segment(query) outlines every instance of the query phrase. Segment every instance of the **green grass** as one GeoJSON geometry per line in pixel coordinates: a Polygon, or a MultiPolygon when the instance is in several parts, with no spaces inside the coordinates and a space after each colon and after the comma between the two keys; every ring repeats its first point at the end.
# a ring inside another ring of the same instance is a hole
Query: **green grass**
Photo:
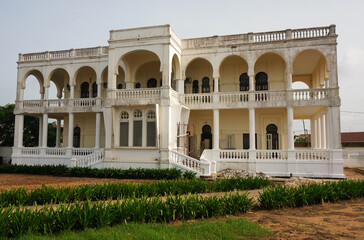
{"type": "Polygon", "coordinates": [[[180,240],[189,239],[258,239],[272,235],[273,233],[266,229],[254,223],[250,222],[243,218],[230,218],[228,219],[219,219],[199,221],[191,223],[184,222],[180,225],[164,224],[142,224],[134,223],[119,225],[97,229],[90,229],[80,232],[68,232],[58,235],[25,235],[17,239],[20,240],[48,240],[52,239],[59,240],[80,240],[78,239],[96,240],[109,239],[107,240],[132,239],[176,239],[180,240]]]}

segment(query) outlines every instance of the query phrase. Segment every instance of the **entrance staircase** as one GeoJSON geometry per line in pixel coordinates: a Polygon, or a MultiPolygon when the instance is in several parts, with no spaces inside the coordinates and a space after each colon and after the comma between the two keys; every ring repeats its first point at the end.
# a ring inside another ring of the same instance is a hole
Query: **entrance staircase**
{"type": "Polygon", "coordinates": [[[173,150],[172,149],[169,153],[169,160],[171,165],[175,166],[184,170],[191,171],[196,173],[198,177],[201,176],[210,176],[211,174],[211,163],[207,160],[199,160],[186,155],[173,150]]]}
{"type": "Polygon", "coordinates": [[[100,150],[96,150],[92,153],[82,156],[74,156],[71,160],[71,167],[92,167],[99,164],[103,162],[105,154],[104,151],[104,149],[98,149],[100,150]]]}

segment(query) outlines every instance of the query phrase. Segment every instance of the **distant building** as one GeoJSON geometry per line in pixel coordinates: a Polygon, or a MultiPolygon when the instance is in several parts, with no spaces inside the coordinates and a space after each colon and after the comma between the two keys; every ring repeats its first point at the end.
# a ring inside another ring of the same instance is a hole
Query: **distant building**
{"type": "Polygon", "coordinates": [[[340,133],[340,102],[337,72],[337,37],[334,26],[255,33],[187,39],[180,39],[168,25],[110,31],[109,46],[23,54],[19,54],[16,108],[16,130],[12,161],[18,164],[62,164],[77,166],[129,168],[134,167],[160,168],[177,167],[206,175],[227,168],[261,171],[274,176],[302,176],[344,178],[340,133]],[[313,133],[312,148],[299,150],[294,148],[293,119],[310,119],[313,133]],[[24,115],[31,115],[40,117],[39,147],[31,148],[23,147],[23,134],[24,115]],[[31,74],[38,79],[40,88],[30,90],[41,92],[39,99],[27,100],[23,98],[27,79],[31,74]],[[49,118],[57,119],[57,148],[47,147],[47,124],[49,118]],[[52,81],[57,87],[57,99],[49,99],[49,88],[52,81]],[[308,89],[293,89],[292,84],[296,82],[306,83],[308,89]],[[64,121],[64,132],[60,131],[60,121],[64,121]],[[59,143],[62,133],[63,143],[59,143]]]}

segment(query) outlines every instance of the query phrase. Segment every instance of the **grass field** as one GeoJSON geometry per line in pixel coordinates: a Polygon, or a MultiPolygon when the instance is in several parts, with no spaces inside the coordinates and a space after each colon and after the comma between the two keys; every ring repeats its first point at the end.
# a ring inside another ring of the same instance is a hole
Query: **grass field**
{"type": "Polygon", "coordinates": [[[127,239],[176,239],[180,240],[189,239],[207,239],[211,240],[216,239],[260,239],[272,235],[272,232],[254,223],[250,222],[243,218],[229,218],[227,219],[212,219],[200,221],[169,224],[140,224],[134,223],[118,225],[111,227],[107,227],[99,229],[90,229],[79,232],[68,232],[58,235],[46,235],[42,236],[38,235],[25,235],[17,239],[20,240],[49,240],[53,239],[58,240],[77,240],[81,239],[96,240],[108,239],[106,240],[127,239]]]}

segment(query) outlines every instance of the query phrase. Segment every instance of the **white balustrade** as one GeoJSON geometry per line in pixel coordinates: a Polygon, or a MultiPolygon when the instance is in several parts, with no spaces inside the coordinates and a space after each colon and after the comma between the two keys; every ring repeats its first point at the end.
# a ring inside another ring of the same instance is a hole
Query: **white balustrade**
{"type": "Polygon", "coordinates": [[[219,153],[219,159],[222,160],[248,160],[249,158],[249,151],[247,150],[220,150],[219,153]]]}
{"type": "Polygon", "coordinates": [[[24,147],[22,148],[21,149],[21,155],[28,155],[32,156],[36,155],[40,155],[40,148],[36,147],[24,147]]]}
{"type": "Polygon", "coordinates": [[[249,100],[249,93],[235,92],[237,93],[219,93],[219,102],[221,103],[225,103],[242,102],[248,102],[249,100]]]}
{"type": "Polygon", "coordinates": [[[22,107],[24,108],[31,109],[35,109],[43,107],[43,101],[41,100],[25,100],[23,101],[22,102],[22,107]]]}
{"type": "Polygon", "coordinates": [[[58,51],[54,51],[50,52],[50,58],[52,59],[56,59],[69,58],[70,56],[70,51],[68,50],[62,50],[58,51]]]}
{"type": "Polygon", "coordinates": [[[273,32],[269,32],[259,33],[255,33],[253,34],[253,38],[254,42],[261,42],[278,41],[285,40],[286,38],[286,31],[277,31],[273,32]]]}
{"type": "Polygon", "coordinates": [[[292,39],[312,38],[317,37],[323,37],[329,35],[330,29],[330,27],[322,27],[318,28],[314,28],[302,29],[298,29],[292,30],[292,39]]]}
{"type": "Polygon", "coordinates": [[[35,61],[44,60],[48,57],[47,56],[46,52],[41,52],[43,53],[34,53],[24,54],[22,55],[22,59],[19,59],[19,61],[26,61],[24,62],[35,61]]]}
{"type": "Polygon", "coordinates": [[[96,150],[91,154],[79,157],[80,158],[75,159],[75,160],[72,164],[73,167],[90,167],[99,163],[103,162],[104,158],[104,149],[99,149],[101,150],[96,150]]]}
{"type": "Polygon", "coordinates": [[[203,162],[188,156],[175,151],[170,151],[169,154],[169,159],[170,163],[180,167],[186,170],[189,170],[197,173],[201,175],[211,175],[211,163],[209,162],[203,162]]]}
{"type": "Polygon", "coordinates": [[[79,57],[90,56],[94,56],[99,54],[99,48],[97,47],[93,47],[95,48],[87,48],[75,49],[74,52],[74,56],[79,57]]]}
{"type": "Polygon", "coordinates": [[[47,148],[46,151],[46,155],[57,156],[62,156],[66,155],[66,148],[47,148]]]}
{"type": "Polygon", "coordinates": [[[286,160],[288,157],[288,152],[285,150],[256,150],[256,159],[259,160],[286,160]]]}
{"type": "Polygon", "coordinates": [[[73,106],[76,107],[83,107],[96,106],[97,104],[97,100],[94,98],[83,98],[79,99],[74,99],[73,102],[73,106]]]}
{"type": "Polygon", "coordinates": [[[95,149],[93,148],[73,148],[72,151],[72,155],[75,156],[85,156],[91,154],[95,152],[95,149]]]}
{"type": "Polygon", "coordinates": [[[188,94],[184,95],[183,102],[186,104],[204,104],[211,103],[213,102],[213,98],[212,94],[208,93],[204,93],[202,94],[188,94]]]}
{"type": "Polygon", "coordinates": [[[328,160],[329,158],[329,151],[323,150],[295,150],[295,156],[297,160],[328,160]]]}
{"type": "Polygon", "coordinates": [[[67,100],[63,99],[59,99],[55,100],[48,100],[48,107],[62,107],[66,106],[65,101],[67,100]]]}
{"type": "Polygon", "coordinates": [[[159,99],[160,97],[160,89],[133,89],[131,90],[116,90],[115,93],[115,98],[116,100],[121,99],[159,99]]]}
{"type": "Polygon", "coordinates": [[[298,101],[299,101],[320,100],[329,98],[328,97],[328,89],[305,89],[301,90],[292,90],[293,98],[293,100],[298,101]]]}

